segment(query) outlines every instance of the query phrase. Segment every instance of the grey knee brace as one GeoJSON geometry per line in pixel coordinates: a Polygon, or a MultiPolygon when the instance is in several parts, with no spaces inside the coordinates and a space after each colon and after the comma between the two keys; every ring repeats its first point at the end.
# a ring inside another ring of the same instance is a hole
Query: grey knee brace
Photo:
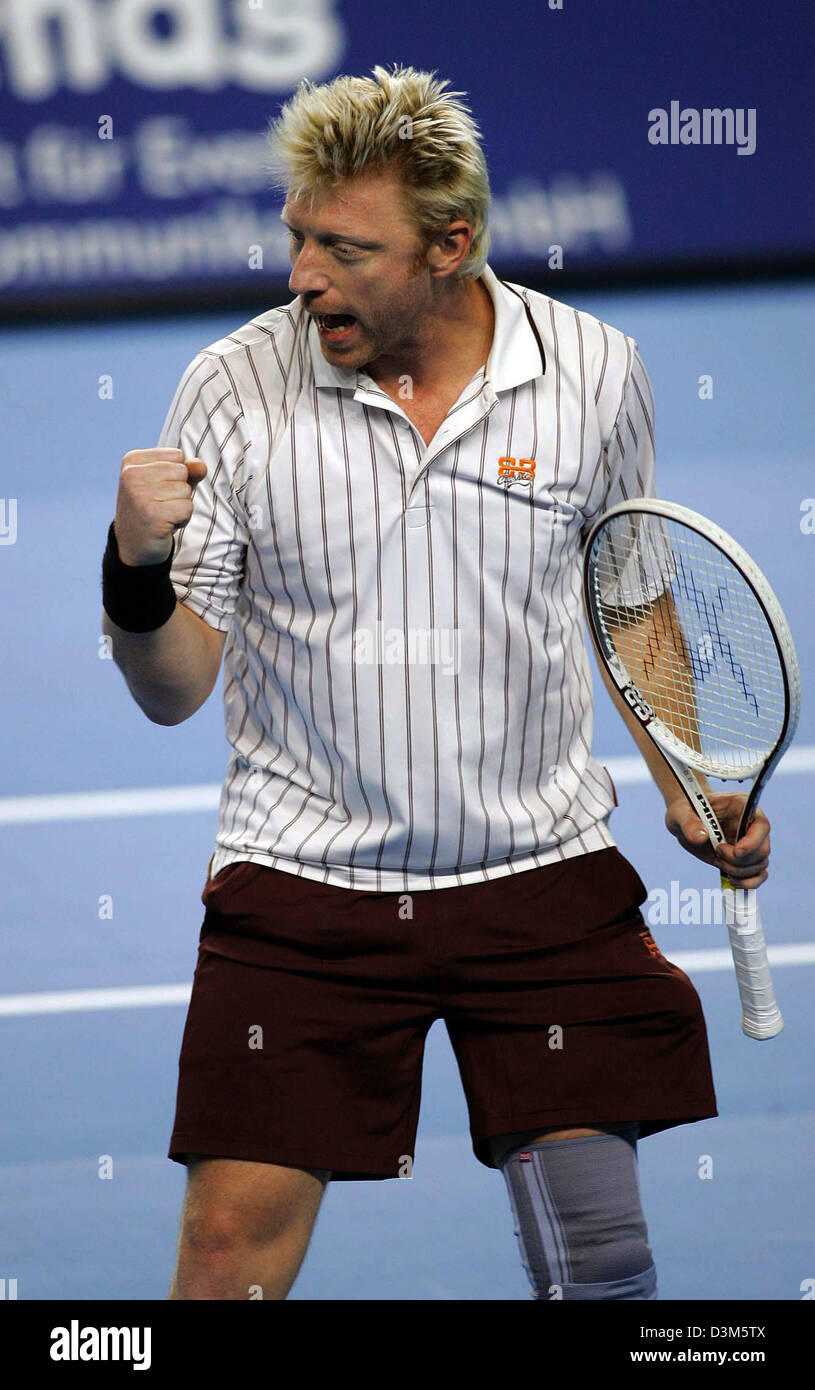
{"type": "Polygon", "coordinates": [[[639,1195],[636,1148],[638,1128],[635,1124],[624,1131],[568,1140],[542,1141],[509,1150],[499,1162],[507,1184],[523,1261],[535,1299],[653,1300],[657,1298],[656,1273],[639,1195]]]}

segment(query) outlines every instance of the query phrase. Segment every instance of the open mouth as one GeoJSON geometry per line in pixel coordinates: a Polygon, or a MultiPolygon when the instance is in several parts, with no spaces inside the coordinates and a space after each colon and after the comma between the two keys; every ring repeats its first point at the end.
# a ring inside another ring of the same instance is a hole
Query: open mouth
{"type": "Polygon", "coordinates": [[[354,316],[347,314],[323,314],[315,316],[320,334],[323,339],[332,343],[343,341],[350,336],[358,322],[354,316]]]}

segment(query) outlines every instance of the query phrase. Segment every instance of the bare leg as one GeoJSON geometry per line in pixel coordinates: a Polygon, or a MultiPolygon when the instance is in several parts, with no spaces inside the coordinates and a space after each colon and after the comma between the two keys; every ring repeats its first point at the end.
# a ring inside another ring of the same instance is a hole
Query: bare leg
{"type": "Polygon", "coordinates": [[[292,1286],[303,1261],[330,1172],[237,1160],[191,1156],[188,1162],[188,1178],[178,1243],[177,1261],[169,1296],[169,1300],[248,1300],[253,1298],[284,1300],[292,1286]]]}

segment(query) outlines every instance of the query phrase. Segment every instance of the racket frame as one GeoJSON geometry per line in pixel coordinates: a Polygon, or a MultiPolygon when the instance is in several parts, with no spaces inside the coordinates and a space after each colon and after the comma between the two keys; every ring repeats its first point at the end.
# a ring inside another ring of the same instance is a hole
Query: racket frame
{"type": "MultiPolygon", "coordinates": [[[[761,570],[733,537],[707,518],[683,505],[659,499],[637,498],[614,505],[594,522],[586,539],[583,561],[583,587],[584,607],[595,651],[625,702],[676,777],[689,802],[702,821],[714,848],[727,839],[697,775],[706,759],[698,758],[667,729],[639,690],[609,636],[610,649],[604,638],[593,581],[592,550],[597,534],[618,514],[646,513],[689,527],[718,548],[742,575],[762,609],[777,652],[784,685],[784,714],[777,739],[767,756],[753,767],[744,768],[745,775],[757,774],[741,811],[736,840],[741,838],[751,822],[762,790],[795,734],[800,708],[800,677],[794,643],[781,605],[761,570]]],[[[785,1026],[774,995],[755,890],[738,890],[723,872],[721,877],[726,919],[742,1006],[742,1028],[746,1035],[760,1040],[775,1036],[785,1026]]],[[[744,781],[744,777],[730,777],[724,780],[744,781]]]]}

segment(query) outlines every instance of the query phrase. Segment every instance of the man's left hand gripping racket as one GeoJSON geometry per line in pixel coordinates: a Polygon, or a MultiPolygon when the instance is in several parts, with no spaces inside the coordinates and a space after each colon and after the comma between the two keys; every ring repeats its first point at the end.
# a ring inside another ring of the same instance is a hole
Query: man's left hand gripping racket
{"type": "MultiPolygon", "coordinates": [[[[766,579],[745,551],[713,522],[677,504],[653,499],[634,499],[611,508],[590,530],[584,557],[584,598],[596,655],[670,767],[705,825],[713,846],[726,841],[720,823],[696,774],[737,781],[756,777],[741,813],[736,839],[746,832],[768,777],[795,735],[800,705],[800,678],[794,645],[784,613],[766,579]]],[[[742,1030],[757,1040],[772,1037],[784,1027],[775,998],[755,890],[739,890],[722,874],[726,919],[742,1006],[742,1030]]]]}

